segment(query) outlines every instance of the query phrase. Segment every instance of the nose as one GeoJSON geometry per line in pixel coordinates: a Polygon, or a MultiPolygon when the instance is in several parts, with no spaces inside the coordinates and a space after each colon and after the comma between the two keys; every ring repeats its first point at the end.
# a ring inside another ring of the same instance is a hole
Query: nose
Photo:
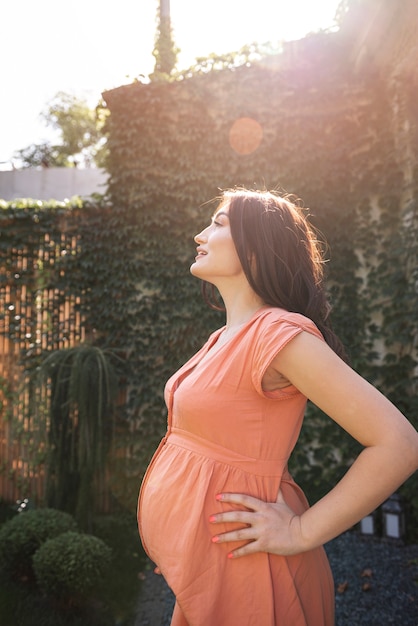
{"type": "Polygon", "coordinates": [[[207,237],[205,234],[205,233],[207,229],[205,227],[205,229],[196,235],[195,235],[194,239],[195,243],[199,244],[205,242],[203,241],[207,241],[207,237]]]}

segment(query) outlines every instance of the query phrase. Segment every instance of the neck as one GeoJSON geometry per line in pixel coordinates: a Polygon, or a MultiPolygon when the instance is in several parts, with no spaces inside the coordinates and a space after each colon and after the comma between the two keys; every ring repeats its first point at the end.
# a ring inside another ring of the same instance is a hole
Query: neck
{"type": "Polygon", "coordinates": [[[248,321],[258,309],[265,305],[262,299],[250,288],[244,288],[242,289],[236,289],[232,292],[220,291],[226,310],[226,329],[235,329],[248,321]]]}

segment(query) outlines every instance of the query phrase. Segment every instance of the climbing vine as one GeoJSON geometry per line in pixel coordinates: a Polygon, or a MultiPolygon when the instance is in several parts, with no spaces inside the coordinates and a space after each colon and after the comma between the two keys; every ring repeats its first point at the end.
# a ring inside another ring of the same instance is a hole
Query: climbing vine
{"type": "MultiPolygon", "coordinates": [[[[225,63],[220,72],[209,68],[168,82],[136,83],[103,94],[108,107],[109,185],[105,200],[86,202],[75,212],[65,214],[76,229],[79,245],[69,272],[61,277],[83,292],[80,306],[87,336],[124,354],[126,400],[124,407],[125,422],[117,434],[125,455],[116,455],[111,469],[111,488],[116,497],[134,506],[141,475],[165,428],[164,383],[173,371],[199,347],[212,330],[223,323],[222,315],[206,308],[201,299],[199,282],[190,276],[189,267],[194,255],[193,235],[207,223],[220,189],[239,185],[282,190],[298,195],[329,245],[327,269],[334,327],[347,347],[354,368],[386,392],[413,423],[417,424],[417,329],[418,181],[416,169],[408,181],[409,199],[405,201],[405,168],[397,157],[392,96],[386,76],[371,67],[354,73],[347,61],[346,43],[333,34],[321,34],[306,38],[292,57],[287,52],[242,66],[225,63]],[[241,125],[241,143],[234,145],[231,127],[241,125]]],[[[291,469],[312,500],[320,496],[350,466],[359,446],[314,407],[309,407],[301,439],[293,455],[291,469]]],[[[1,214],[13,224],[15,243],[8,239],[1,252],[22,241],[20,213],[39,211],[35,206],[22,209],[7,204],[1,214]]],[[[418,507],[410,482],[403,490],[417,516],[418,507]]],[[[416,134],[417,122],[409,108],[405,113],[416,134]]],[[[48,214],[52,224],[59,218],[52,208],[48,214]]]]}

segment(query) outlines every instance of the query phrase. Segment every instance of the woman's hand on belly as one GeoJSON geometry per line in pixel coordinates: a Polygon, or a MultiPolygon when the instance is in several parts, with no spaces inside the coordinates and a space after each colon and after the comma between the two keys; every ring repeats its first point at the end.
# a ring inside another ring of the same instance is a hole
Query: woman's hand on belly
{"type": "Polygon", "coordinates": [[[247,527],[234,530],[214,536],[211,541],[216,544],[238,541],[248,541],[245,545],[234,550],[228,554],[228,558],[236,558],[258,552],[263,552],[280,555],[291,555],[300,553],[310,549],[304,543],[300,526],[300,518],[284,501],[281,491],[280,491],[276,502],[265,502],[254,497],[244,494],[226,493],[217,495],[216,500],[242,506],[248,510],[235,510],[211,515],[209,521],[213,524],[224,523],[243,524],[247,527]]]}

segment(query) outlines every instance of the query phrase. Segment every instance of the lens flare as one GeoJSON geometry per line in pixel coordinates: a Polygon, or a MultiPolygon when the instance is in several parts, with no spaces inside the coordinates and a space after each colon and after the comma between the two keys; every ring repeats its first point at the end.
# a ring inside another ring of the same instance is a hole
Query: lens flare
{"type": "Polygon", "coordinates": [[[234,122],[229,131],[229,141],[230,145],[235,152],[241,155],[247,155],[257,150],[261,143],[263,136],[263,130],[259,122],[249,117],[241,117],[234,122]]]}

